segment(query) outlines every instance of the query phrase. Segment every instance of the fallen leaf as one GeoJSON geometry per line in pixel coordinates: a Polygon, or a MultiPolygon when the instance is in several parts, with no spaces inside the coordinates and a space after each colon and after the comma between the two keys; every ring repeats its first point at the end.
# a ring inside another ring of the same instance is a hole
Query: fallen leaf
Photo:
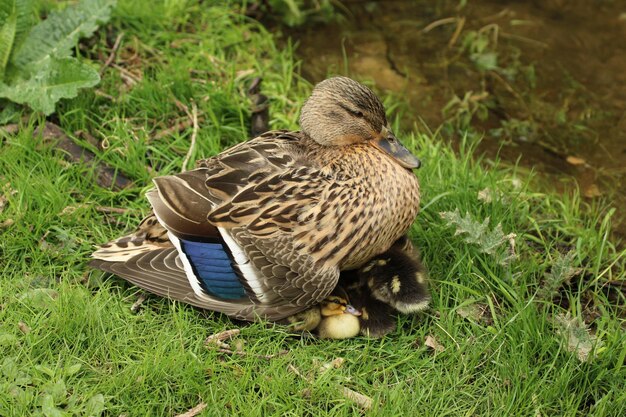
{"type": "Polygon", "coordinates": [[[18,324],[18,327],[20,331],[24,334],[26,334],[30,333],[31,329],[30,328],[27,324],[22,321],[21,320],[18,324]]]}
{"type": "Polygon", "coordinates": [[[346,398],[356,403],[361,409],[366,410],[371,409],[373,401],[372,398],[346,387],[342,387],[342,395],[346,398]]]}
{"type": "Polygon", "coordinates": [[[486,188],[478,192],[478,200],[482,201],[486,203],[491,203],[493,200],[493,192],[490,188],[486,188]]]}
{"type": "Polygon", "coordinates": [[[602,196],[602,194],[599,188],[596,184],[591,184],[590,186],[586,187],[583,191],[583,195],[588,198],[593,198],[602,196]]]}
{"type": "Polygon", "coordinates": [[[14,224],[14,220],[9,218],[0,223],[0,229],[8,228],[14,224]]]}
{"type": "Polygon", "coordinates": [[[573,156],[567,156],[566,161],[570,164],[575,166],[586,165],[587,163],[585,159],[579,157],[573,156]]]}
{"type": "Polygon", "coordinates": [[[471,321],[478,322],[482,321],[484,317],[487,308],[486,304],[474,303],[472,304],[464,305],[457,308],[456,313],[460,316],[471,321]]]}
{"type": "Polygon", "coordinates": [[[343,366],[344,361],[345,363],[345,358],[339,357],[331,361],[320,366],[320,372],[324,372],[329,370],[332,369],[337,369],[343,366]]]}
{"type": "Polygon", "coordinates": [[[443,351],[444,347],[438,343],[434,336],[427,335],[424,344],[429,347],[433,349],[434,351],[438,353],[443,351]]]}

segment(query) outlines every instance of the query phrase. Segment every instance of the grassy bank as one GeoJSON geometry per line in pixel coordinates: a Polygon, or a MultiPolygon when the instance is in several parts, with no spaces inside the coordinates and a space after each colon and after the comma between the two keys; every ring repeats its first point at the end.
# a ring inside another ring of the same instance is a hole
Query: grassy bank
{"type": "MultiPolygon", "coordinates": [[[[114,64],[104,70],[101,86],[61,105],[52,120],[108,164],[123,171],[136,185],[119,193],[97,187],[93,173],[84,166],[65,162],[56,150],[32,132],[45,121],[35,116],[27,120],[17,134],[4,136],[0,149],[0,192],[6,202],[0,213],[0,416],[41,415],[172,416],[205,402],[204,415],[286,415],[345,416],[357,414],[360,406],[345,396],[342,386],[372,398],[371,415],[580,415],[619,416],[626,401],[626,337],[623,326],[626,256],[609,241],[610,209],[586,206],[578,196],[560,196],[533,192],[531,175],[493,161],[481,160],[468,140],[456,154],[436,135],[405,131],[399,135],[425,163],[418,173],[423,189],[423,208],[411,232],[432,277],[432,309],[416,317],[402,317],[395,332],[380,340],[321,341],[290,336],[282,328],[257,324],[245,326],[221,316],[150,296],[136,312],[130,312],[139,292],[119,279],[88,272],[86,262],[94,246],[133,228],[149,210],[144,195],[154,176],[180,171],[193,131],[185,110],[197,105],[200,124],[193,159],[211,155],[247,137],[250,103],[245,90],[254,76],[263,76],[263,93],[269,96],[272,128],[295,128],[300,106],[312,86],[298,77],[292,49],[278,49],[271,34],[240,14],[240,6],[226,2],[120,1],[113,22],[81,45],[80,52],[102,67],[117,37],[123,35],[114,64]],[[241,345],[242,355],[226,355],[204,345],[207,336],[237,326],[242,332],[231,345],[241,345]],[[319,368],[341,356],[346,361],[323,371],[319,368]],[[87,132],[105,145],[100,149],[79,132],[87,132]],[[101,208],[124,207],[126,211],[109,213],[101,208]]],[[[387,107],[402,112],[402,103],[388,98],[387,107]]]]}

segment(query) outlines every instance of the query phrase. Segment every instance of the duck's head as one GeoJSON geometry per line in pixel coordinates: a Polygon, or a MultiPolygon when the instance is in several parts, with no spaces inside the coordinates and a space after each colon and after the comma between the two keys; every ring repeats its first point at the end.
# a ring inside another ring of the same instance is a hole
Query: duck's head
{"type": "Polygon", "coordinates": [[[405,148],[395,136],[389,127],[384,108],[378,97],[367,87],[347,77],[334,77],[323,81],[316,85],[312,93],[303,106],[300,117],[300,125],[303,132],[318,143],[325,146],[342,146],[361,143],[368,144],[391,156],[402,166],[411,169],[420,167],[420,161],[405,148]]]}
{"type": "Polygon", "coordinates": [[[348,314],[356,316],[360,316],[361,312],[349,304],[347,300],[340,296],[332,295],[324,299],[320,304],[320,312],[322,317],[327,317],[339,315],[344,314],[348,314]]]}

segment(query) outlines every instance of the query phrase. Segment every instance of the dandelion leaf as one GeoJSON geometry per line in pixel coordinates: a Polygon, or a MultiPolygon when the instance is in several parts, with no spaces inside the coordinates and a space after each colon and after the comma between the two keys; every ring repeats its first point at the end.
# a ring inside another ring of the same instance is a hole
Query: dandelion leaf
{"type": "Polygon", "coordinates": [[[29,105],[33,110],[40,111],[47,115],[51,114],[54,110],[56,102],[63,98],[72,98],[78,95],[78,89],[95,86],[100,80],[98,72],[88,65],[80,62],[74,58],[52,58],[43,63],[39,71],[27,80],[23,80],[11,85],[0,84],[0,97],[5,98],[17,103],[29,105]]]}
{"type": "Polygon", "coordinates": [[[112,8],[115,3],[115,0],[85,0],[73,6],[69,6],[62,10],[51,12],[47,19],[34,26],[24,41],[15,52],[12,62],[22,71],[30,73],[36,72],[38,67],[42,65],[51,58],[60,58],[69,57],[79,38],[91,36],[101,23],[108,21],[112,8]]]}

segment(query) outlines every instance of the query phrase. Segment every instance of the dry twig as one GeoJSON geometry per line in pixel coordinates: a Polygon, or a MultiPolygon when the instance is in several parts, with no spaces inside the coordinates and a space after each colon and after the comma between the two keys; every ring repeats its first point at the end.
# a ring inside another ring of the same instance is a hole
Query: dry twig
{"type": "Polygon", "coordinates": [[[290,352],[287,350],[282,350],[275,354],[262,355],[260,354],[252,354],[242,351],[234,351],[228,348],[220,348],[216,351],[222,353],[241,356],[247,356],[251,355],[257,358],[269,360],[279,356],[284,356],[290,352]]]}
{"type": "Polygon", "coordinates": [[[229,329],[231,330],[226,330],[209,336],[204,343],[206,347],[212,344],[216,345],[222,348],[229,349],[230,347],[225,341],[231,339],[236,336],[240,334],[240,329],[229,329]]]}
{"type": "Polygon", "coordinates": [[[184,413],[176,416],[174,417],[194,417],[199,414],[207,407],[206,403],[203,402],[184,413]]]}
{"type": "Polygon", "coordinates": [[[103,65],[99,71],[100,76],[102,76],[107,67],[112,64],[112,63],[115,58],[123,37],[125,32],[121,32],[117,37],[111,50],[110,54],[103,65]]]}
{"type": "Polygon", "coordinates": [[[369,397],[344,386],[342,386],[341,391],[344,398],[348,399],[356,403],[361,409],[366,410],[371,409],[373,402],[372,398],[369,397]]]}
{"type": "Polygon", "coordinates": [[[185,119],[177,123],[171,127],[163,130],[155,134],[152,138],[154,140],[159,140],[178,132],[182,131],[188,128],[193,125],[193,120],[189,119],[185,119]]]}
{"type": "Polygon", "coordinates": [[[130,307],[131,312],[136,313],[139,309],[147,297],[146,293],[142,292],[143,293],[140,293],[137,299],[134,304],[130,307]]]}
{"type": "Polygon", "coordinates": [[[114,213],[119,214],[124,214],[126,213],[130,210],[125,208],[108,207],[100,206],[96,206],[96,211],[108,214],[114,213]]]}

